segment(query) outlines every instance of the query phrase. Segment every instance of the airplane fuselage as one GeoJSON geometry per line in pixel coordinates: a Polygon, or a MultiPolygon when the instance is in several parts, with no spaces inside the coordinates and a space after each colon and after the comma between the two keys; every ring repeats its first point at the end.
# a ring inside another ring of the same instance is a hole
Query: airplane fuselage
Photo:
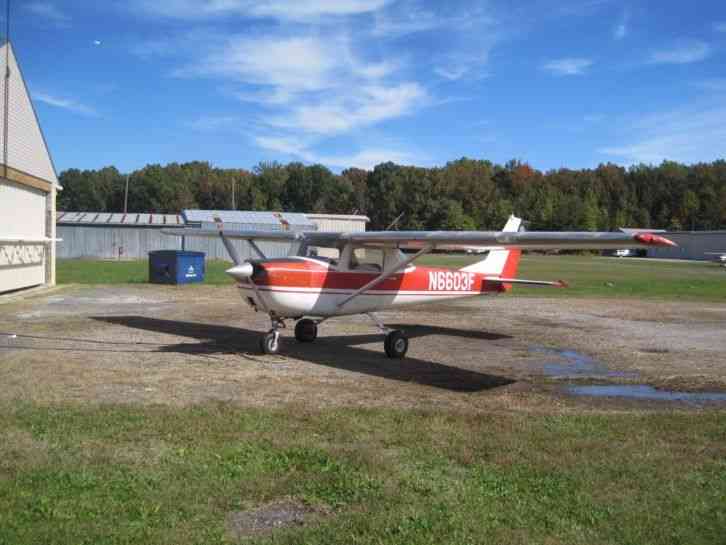
{"type": "Polygon", "coordinates": [[[310,258],[290,257],[254,263],[255,271],[251,278],[255,286],[244,280],[238,281],[238,287],[242,290],[245,300],[256,308],[266,308],[281,317],[295,317],[306,316],[325,317],[372,312],[399,306],[419,304],[499,293],[509,290],[508,284],[488,281],[484,274],[461,270],[411,266],[393,275],[371,289],[349,301],[345,302],[353,293],[373,280],[381,274],[379,270],[341,271],[323,261],[310,258]]]}

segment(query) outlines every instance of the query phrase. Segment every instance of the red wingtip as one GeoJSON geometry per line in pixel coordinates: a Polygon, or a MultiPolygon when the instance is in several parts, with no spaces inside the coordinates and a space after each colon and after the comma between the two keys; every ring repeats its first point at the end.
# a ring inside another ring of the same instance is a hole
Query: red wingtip
{"type": "Polygon", "coordinates": [[[678,245],[676,243],[664,237],[650,233],[639,233],[634,236],[634,239],[641,243],[646,245],[661,246],[670,246],[675,247],[678,245]]]}
{"type": "Polygon", "coordinates": [[[563,280],[558,280],[556,286],[556,287],[563,288],[569,288],[569,284],[563,280]]]}

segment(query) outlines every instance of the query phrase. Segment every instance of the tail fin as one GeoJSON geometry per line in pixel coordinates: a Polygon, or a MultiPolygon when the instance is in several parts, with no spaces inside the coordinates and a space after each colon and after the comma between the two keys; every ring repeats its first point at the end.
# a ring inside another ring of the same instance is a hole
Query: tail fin
{"type": "MultiPolygon", "coordinates": [[[[521,255],[521,250],[515,249],[510,249],[496,248],[489,251],[485,259],[468,266],[461,269],[462,271],[513,278],[516,276],[518,266],[521,255]]],[[[520,230],[522,219],[511,215],[501,232],[517,232],[520,230]]]]}

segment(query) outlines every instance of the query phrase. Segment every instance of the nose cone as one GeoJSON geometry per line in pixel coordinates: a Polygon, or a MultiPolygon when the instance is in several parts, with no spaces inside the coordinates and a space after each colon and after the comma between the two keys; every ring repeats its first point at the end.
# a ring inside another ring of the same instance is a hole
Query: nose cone
{"type": "Polygon", "coordinates": [[[247,262],[240,265],[237,265],[227,270],[226,269],[226,273],[236,279],[240,280],[244,280],[248,279],[252,276],[254,272],[254,266],[250,263],[247,262]]]}

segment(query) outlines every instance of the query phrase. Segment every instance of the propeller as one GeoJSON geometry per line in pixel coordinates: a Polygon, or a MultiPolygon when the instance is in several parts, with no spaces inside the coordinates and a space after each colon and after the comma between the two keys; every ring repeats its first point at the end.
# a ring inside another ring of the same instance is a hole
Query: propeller
{"type": "Polygon", "coordinates": [[[254,265],[249,262],[245,262],[235,266],[225,271],[228,274],[234,278],[240,280],[247,280],[251,278],[255,271],[254,265]]]}

